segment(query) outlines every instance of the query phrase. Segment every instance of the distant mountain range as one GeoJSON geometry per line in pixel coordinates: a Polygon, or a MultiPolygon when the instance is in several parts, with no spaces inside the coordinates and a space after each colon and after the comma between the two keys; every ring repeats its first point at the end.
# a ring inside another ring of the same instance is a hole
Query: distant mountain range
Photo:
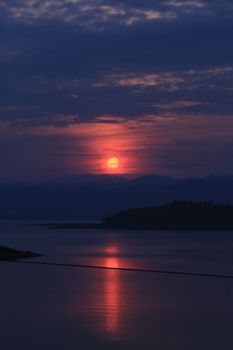
{"type": "Polygon", "coordinates": [[[170,177],[153,175],[142,176],[134,179],[128,179],[120,176],[87,174],[84,175],[60,178],[55,180],[42,183],[33,184],[26,183],[0,184],[0,219],[9,219],[80,220],[98,220],[108,215],[113,214],[118,211],[134,207],[143,207],[164,204],[176,200],[187,200],[196,201],[211,200],[217,203],[233,203],[233,175],[227,175],[223,176],[211,175],[201,178],[175,179],[170,177]]]}

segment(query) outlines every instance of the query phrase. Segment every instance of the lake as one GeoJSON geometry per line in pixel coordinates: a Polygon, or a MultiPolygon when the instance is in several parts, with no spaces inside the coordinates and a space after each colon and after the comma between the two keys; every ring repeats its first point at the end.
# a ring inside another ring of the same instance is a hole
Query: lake
{"type": "MultiPolygon", "coordinates": [[[[24,264],[9,262],[0,262],[1,287],[0,310],[0,329],[1,349],[6,350],[20,349],[29,350],[49,349],[56,350],[98,349],[149,350],[195,350],[199,349],[212,350],[233,350],[233,280],[199,277],[167,275],[129,271],[88,269],[84,268],[24,264]]],[[[206,273],[233,274],[233,232],[172,232],[150,231],[117,231],[50,229],[38,227],[24,226],[22,222],[13,222],[1,221],[0,226],[0,243],[17,249],[30,250],[45,254],[46,256],[31,260],[64,263],[147,269],[158,269],[206,273]]]]}

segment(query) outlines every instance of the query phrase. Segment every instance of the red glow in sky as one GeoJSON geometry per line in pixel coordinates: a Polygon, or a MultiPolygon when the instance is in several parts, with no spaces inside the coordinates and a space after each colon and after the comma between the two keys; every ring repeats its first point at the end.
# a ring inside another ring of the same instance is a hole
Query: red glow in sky
{"type": "Polygon", "coordinates": [[[214,172],[217,167],[223,174],[227,165],[229,169],[232,164],[230,154],[226,153],[227,145],[232,141],[233,119],[224,116],[216,117],[214,124],[211,118],[203,117],[189,118],[173,116],[167,118],[156,116],[147,116],[134,120],[122,121],[119,117],[114,118],[101,117],[95,122],[72,124],[63,127],[47,126],[20,128],[11,128],[5,123],[0,124],[2,151],[0,155],[0,164],[4,164],[0,176],[2,181],[19,181],[51,179],[66,175],[75,175],[88,173],[97,174],[110,174],[126,176],[130,175],[135,176],[152,173],[179,177],[201,175],[214,172]],[[111,168],[107,166],[108,159],[114,157],[119,158],[119,167],[111,168]]]}

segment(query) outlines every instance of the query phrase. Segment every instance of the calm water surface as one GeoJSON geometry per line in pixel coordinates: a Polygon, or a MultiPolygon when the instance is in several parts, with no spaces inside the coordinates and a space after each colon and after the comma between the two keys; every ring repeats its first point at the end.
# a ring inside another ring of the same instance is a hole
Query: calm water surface
{"type": "MultiPolygon", "coordinates": [[[[113,270],[93,270],[89,269],[31,265],[1,262],[0,267],[1,280],[0,297],[0,332],[1,346],[2,350],[25,349],[53,349],[62,350],[85,349],[121,349],[126,350],[137,349],[160,350],[233,349],[233,280],[161,275],[113,270]]],[[[34,250],[47,255],[36,260],[106,266],[111,267],[127,267],[165,269],[185,271],[233,274],[233,232],[178,232],[108,231],[86,230],[74,231],[27,227],[17,222],[0,222],[0,244],[22,249],[34,250]]]]}

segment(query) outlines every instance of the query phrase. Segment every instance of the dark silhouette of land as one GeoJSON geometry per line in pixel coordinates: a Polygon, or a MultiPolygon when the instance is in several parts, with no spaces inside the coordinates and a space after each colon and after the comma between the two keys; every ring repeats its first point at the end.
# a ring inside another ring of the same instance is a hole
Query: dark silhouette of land
{"type": "Polygon", "coordinates": [[[3,260],[5,261],[14,260],[20,259],[38,257],[43,255],[34,252],[26,251],[21,251],[10,248],[4,246],[0,246],[0,261],[3,260]]]}
{"type": "Polygon", "coordinates": [[[199,202],[175,201],[170,204],[167,204],[163,206],[131,209],[124,211],[118,213],[105,219],[103,224],[109,228],[140,229],[163,229],[182,230],[186,229],[197,230],[229,230],[233,229],[233,205],[219,205],[208,202],[199,202]]]}
{"type": "Polygon", "coordinates": [[[90,220],[100,220],[104,217],[111,215],[119,211],[135,207],[148,207],[156,205],[163,205],[176,199],[180,201],[191,201],[200,202],[205,200],[212,201],[216,203],[233,203],[233,176],[209,176],[201,178],[178,179],[162,176],[151,175],[139,177],[135,179],[130,179],[109,175],[87,175],[75,176],[42,183],[26,184],[0,184],[0,219],[15,220],[21,219],[24,220],[81,220],[85,221],[90,220]]]}
{"type": "Polygon", "coordinates": [[[134,208],[119,212],[114,215],[106,217],[101,223],[97,224],[86,223],[82,224],[57,224],[45,225],[54,228],[62,228],[79,229],[83,228],[88,229],[145,229],[168,230],[233,230],[233,205],[228,204],[224,205],[205,201],[206,202],[173,201],[172,203],[160,206],[147,207],[143,208],[134,208]]]}

